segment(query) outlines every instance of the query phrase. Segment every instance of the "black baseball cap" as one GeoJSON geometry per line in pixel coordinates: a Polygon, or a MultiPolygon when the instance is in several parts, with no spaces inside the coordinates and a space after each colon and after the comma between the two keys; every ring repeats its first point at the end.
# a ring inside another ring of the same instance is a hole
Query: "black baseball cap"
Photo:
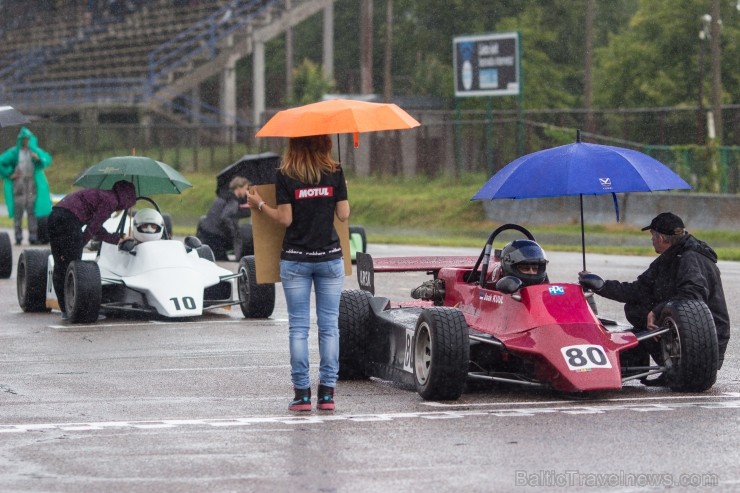
{"type": "Polygon", "coordinates": [[[648,226],[642,228],[642,231],[651,230],[657,231],[659,233],[667,235],[671,235],[682,234],[685,227],[681,217],[669,212],[664,212],[655,217],[648,226]]]}

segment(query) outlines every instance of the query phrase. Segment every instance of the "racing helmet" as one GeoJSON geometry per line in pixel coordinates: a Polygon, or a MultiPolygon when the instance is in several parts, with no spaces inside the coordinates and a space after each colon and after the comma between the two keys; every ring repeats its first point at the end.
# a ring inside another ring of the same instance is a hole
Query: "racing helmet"
{"type": "Polygon", "coordinates": [[[545,254],[541,247],[534,241],[530,240],[514,240],[505,246],[501,254],[502,268],[505,276],[514,276],[520,279],[525,286],[538,284],[546,281],[546,266],[548,262],[545,254]]]}
{"type": "Polygon", "coordinates": [[[146,208],[137,212],[133,220],[133,225],[134,229],[133,234],[134,238],[139,242],[144,242],[158,240],[162,237],[164,229],[164,221],[162,215],[154,209],[150,208],[146,208]]]}

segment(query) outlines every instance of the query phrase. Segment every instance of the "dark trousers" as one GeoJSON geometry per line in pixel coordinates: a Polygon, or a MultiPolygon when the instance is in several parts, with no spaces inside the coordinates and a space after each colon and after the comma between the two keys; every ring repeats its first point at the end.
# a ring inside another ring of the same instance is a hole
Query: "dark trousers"
{"type": "Polygon", "coordinates": [[[72,261],[81,259],[84,246],[84,242],[82,228],[83,224],[73,213],[66,209],[59,207],[54,207],[48,219],[48,226],[51,252],[54,260],[53,283],[61,311],[66,311],[64,292],[65,278],[67,269],[72,261]]]}
{"type": "MultiPolygon", "coordinates": [[[[624,305],[625,316],[628,322],[637,329],[642,330],[646,330],[646,326],[648,313],[652,310],[653,304],[628,304],[624,305]]],[[[654,338],[650,338],[642,341],[638,347],[638,351],[646,355],[650,355],[656,363],[662,365],[664,361],[662,354],[660,343],[654,338]]]]}

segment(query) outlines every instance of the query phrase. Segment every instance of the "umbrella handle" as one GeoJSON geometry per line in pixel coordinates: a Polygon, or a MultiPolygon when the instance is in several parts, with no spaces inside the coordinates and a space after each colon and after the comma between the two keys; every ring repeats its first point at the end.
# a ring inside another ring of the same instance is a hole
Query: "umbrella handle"
{"type": "Polygon", "coordinates": [[[586,273],[585,241],[584,219],[583,204],[583,195],[579,193],[580,209],[581,235],[582,251],[582,271],[586,273]]]}

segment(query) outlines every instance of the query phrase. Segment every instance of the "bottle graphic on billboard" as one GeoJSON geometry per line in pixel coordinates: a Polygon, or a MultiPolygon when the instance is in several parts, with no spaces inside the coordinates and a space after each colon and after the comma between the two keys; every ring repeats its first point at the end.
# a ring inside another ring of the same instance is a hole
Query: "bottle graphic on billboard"
{"type": "Polygon", "coordinates": [[[474,50],[474,43],[461,43],[459,47],[462,64],[461,71],[461,79],[464,90],[471,90],[473,86],[473,65],[472,61],[474,50]]]}

